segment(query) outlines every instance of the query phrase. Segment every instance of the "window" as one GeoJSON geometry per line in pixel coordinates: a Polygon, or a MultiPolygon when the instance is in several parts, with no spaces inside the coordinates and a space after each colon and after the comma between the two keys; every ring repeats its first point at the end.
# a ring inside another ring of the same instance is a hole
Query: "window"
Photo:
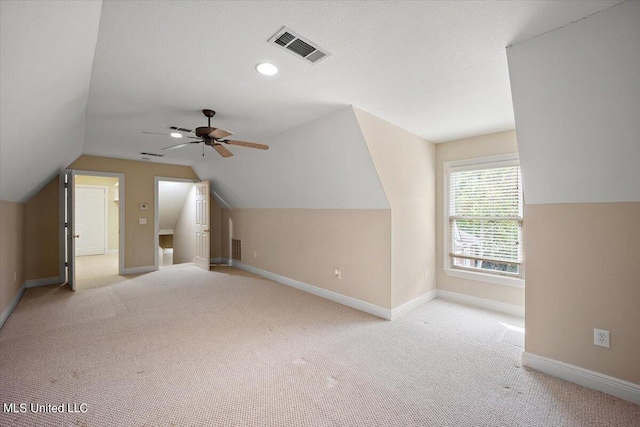
{"type": "Polygon", "coordinates": [[[523,201],[520,169],[517,157],[511,155],[460,162],[453,162],[445,164],[445,264],[445,273],[452,275],[503,284],[522,286],[523,268],[523,201]]]}

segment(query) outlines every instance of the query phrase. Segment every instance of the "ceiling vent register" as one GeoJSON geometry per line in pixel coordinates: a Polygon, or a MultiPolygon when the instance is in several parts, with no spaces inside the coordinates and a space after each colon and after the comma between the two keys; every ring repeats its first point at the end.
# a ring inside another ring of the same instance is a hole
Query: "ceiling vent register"
{"type": "Polygon", "coordinates": [[[316,64],[329,57],[332,54],[327,51],[316,44],[298,34],[287,27],[282,27],[279,31],[268,40],[268,42],[275,45],[280,48],[284,49],[293,54],[304,59],[307,63],[316,64]]]}

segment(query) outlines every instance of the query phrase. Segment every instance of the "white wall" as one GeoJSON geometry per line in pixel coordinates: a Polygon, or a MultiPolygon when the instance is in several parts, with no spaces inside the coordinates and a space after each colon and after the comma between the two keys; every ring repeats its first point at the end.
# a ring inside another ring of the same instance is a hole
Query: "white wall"
{"type": "Polygon", "coordinates": [[[102,1],[1,1],[0,6],[0,37],[2,44],[0,51],[0,109],[2,113],[0,117],[0,200],[25,201],[35,194],[59,172],[82,153],[85,134],[85,120],[91,73],[98,32],[102,1]]]}
{"type": "Polygon", "coordinates": [[[389,206],[357,121],[352,107],[348,107],[272,137],[257,142],[270,144],[270,149],[266,151],[231,146],[231,151],[250,150],[250,156],[243,154],[241,168],[233,157],[222,159],[216,156],[193,167],[200,179],[210,179],[212,188],[233,208],[300,208],[323,209],[328,208],[351,209],[388,209],[389,206]]]}
{"type": "Polygon", "coordinates": [[[509,47],[507,51],[526,204],[640,201],[640,1],[627,1],[557,30],[509,47]]]}
{"type": "Polygon", "coordinates": [[[159,181],[158,186],[158,201],[159,208],[158,212],[159,228],[161,230],[174,229],[175,224],[185,204],[190,190],[194,185],[191,183],[168,181],[159,181]]]}
{"type": "Polygon", "coordinates": [[[176,264],[189,262],[193,262],[195,251],[196,242],[195,237],[195,186],[189,184],[190,187],[182,208],[173,228],[173,263],[176,264]]]}

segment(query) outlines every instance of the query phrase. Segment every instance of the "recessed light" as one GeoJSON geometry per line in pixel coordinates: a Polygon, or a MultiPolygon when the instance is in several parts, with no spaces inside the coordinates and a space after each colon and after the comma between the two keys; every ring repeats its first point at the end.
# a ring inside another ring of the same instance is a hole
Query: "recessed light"
{"type": "Polygon", "coordinates": [[[277,74],[278,70],[278,68],[274,65],[273,64],[264,62],[265,63],[260,63],[256,65],[256,70],[260,73],[269,76],[277,74]]]}
{"type": "Polygon", "coordinates": [[[183,136],[182,134],[175,132],[171,133],[170,132],[170,136],[176,138],[182,138],[183,136]]]}

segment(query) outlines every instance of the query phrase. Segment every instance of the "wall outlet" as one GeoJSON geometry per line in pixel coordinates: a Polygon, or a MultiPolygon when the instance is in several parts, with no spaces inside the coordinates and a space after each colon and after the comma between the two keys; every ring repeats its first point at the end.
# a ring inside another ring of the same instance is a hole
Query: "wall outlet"
{"type": "Polygon", "coordinates": [[[340,270],[336,268],[334,272],[335,275],[338,280],[342,279],[341,278],[341,272],[340,270]]]}
{"type": "Polygon", "coordinates": [[[609,331],[605,330],[598,329],[594,329],[594,345],[603,347],[610,348],[610,335],[609,331]]]}

